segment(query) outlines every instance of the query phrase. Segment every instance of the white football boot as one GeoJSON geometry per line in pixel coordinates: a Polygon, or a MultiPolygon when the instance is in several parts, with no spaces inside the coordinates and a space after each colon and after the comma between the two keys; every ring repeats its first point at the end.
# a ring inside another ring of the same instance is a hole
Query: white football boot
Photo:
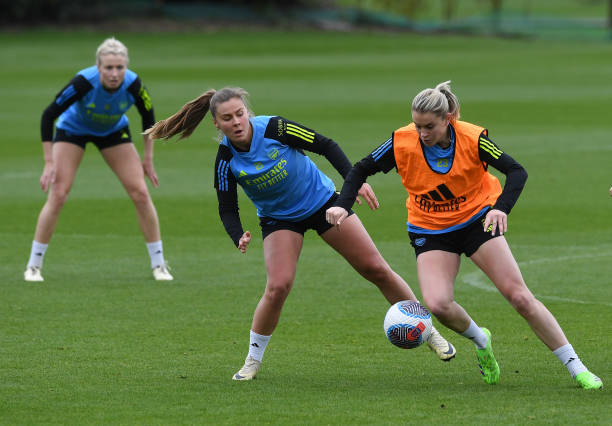
{"type": "Polygon", "coordinates": [[[24,277],[25,281],[34,282],[40,282],[44,281],[44,280],[41,274],[41,268],[36,266],[28,266],[24,273],[24,277]]]}
{"type": "Polygon", "coordinates": [[[447,341],[444,337],[442,337],[435,327],[432,327],[431,333],[427,341],[429,348],[436,353],[440,360],[445,361],[449,361],[456,356],[456,350],[451,343],[447,341]]]}
{"type": "Polygon", "coordinates": [[[248,356],[245,361],[244,365],[238,372],[233,375],[233,380],[243,381],[250,380],[254,379],[260,367],[261,362],[256,360],[250,356],[248,356]]]}
{"type": "Polygon", "coordinates": [[[173,280],[173,276],[171,275],[169,271],[169,267],[167,265],[163,264],[164,265],[159,265],[153,268],[152,271],[155,280],[160,281],[169,281],[173,280]]]}

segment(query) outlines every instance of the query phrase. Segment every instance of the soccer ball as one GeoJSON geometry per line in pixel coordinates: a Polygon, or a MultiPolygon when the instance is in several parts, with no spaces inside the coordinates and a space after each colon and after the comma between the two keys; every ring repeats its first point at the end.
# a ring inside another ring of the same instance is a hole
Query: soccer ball
{"type": "Polygon", "coordinates": [[[429,338],[433,326],[431,316],[428,310],[416,301],[406,300],[395,303],[390,307],[386,314],[383,325],[385,333],[389,341],[396,346],[405,349],[410,349],[418,347],[429,338]]]}

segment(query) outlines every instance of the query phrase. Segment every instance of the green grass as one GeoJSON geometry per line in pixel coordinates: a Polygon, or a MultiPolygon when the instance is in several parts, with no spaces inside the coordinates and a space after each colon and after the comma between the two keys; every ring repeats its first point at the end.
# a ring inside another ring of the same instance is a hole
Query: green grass
{"type": "MultiPolygon", "coordinates": [[[[607,383],[601,393],[577,390],[564,368],[468,259],[464,262],[454,290],[456,298],[480,324],[492,330],[502,374],[499,386],[486,386],[479,377],[472,343],[443,329],[460,351],[454,361],[442,364],[425,348],[404,352],[389,345],[382,332],[382,322],[387,305],[383,298],[314,235],[307,235],[295,284],[270,344],[258,380],[237,384],[229,379],[245,359],[251,317],[266,280],[255,210],[241,193],[242,223],[256,236],[246,256],[236,250],[220,224],[212,181],[216,131],[207,118],[189,141],[157,144],[155,162],[161,185],[152,192],[160,217],[165,250],[176,278],[170,285],[153,282],[132,204],[93,146],[89,146],[45,260],[45,284],[25,284],[22,279],[36,220],[46,196],[37,187],[42,165],[39,129],[40,112],[77,70],[92,64],[96,45],[109,34],[90,31],[67,32],[38,31],[0,34],[0,124],[5,138],[0,145],[0,396],[0,424],[328,424],[444,423],[449,424],[605,424],[609,423],[611,363],[607,345],[611,333],[612,277],[612,238],[609,160],[611,154],[608,119],[612,45],[601,43],[563,43],[365,33],[350,34],[305,32],[113,33],[130,47],[131,63],[151,91],[158,119],[167,116],[208,88],[239,84],[251,92],[255,113],[283,115],[336,139],[355,162],[410,120],[410,101],[419,90],[450,78],[462,104],[462,118],[489,127],[492,139],[526,167],[531,177],[510,218],[509,242],[531,289],[557,317],[583,361],[607,383]]],[[[356,209],[388,262],[417,290],[414,257],[405,232],[404,191],[396,174],[373,176],[371,181],[383,206],[377,213],[356,209]]],[[[339,177],[324,160],[314,159],[340,185],[339,177]]],[[[131,111],[132,133],[140,132],[140,118],[131,111]]]]}

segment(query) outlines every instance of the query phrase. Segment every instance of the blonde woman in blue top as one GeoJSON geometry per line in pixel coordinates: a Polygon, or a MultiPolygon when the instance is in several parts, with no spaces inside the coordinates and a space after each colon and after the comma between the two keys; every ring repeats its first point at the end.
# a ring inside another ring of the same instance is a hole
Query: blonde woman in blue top
{"type": "MultiPolygon", "coordinates": [[[[333,182],[319,170],[303,151],[309,151],[325,156],[344,178],[352,166],[336,142],[301,125],[278,116],[252,116],[247,106],[247,93],[241,88],[226,88],[219,91],[210,90],[187,104],[173,116],[158,123],[146,132],[153,138],[167,138],[180,134],[182,138],[190,135],[209,110],[214,124],[224,135],[219,147],[215,164],[215,187],[217,191],[220,217],[228,234],[241,252],[245,253],[251,241],[251,232],[243,230],[238,211],[237,185],[240,185],[256,207],[262,231],[267,278],[265,291],[255,311],[251,328],[249,351],[243,367],[233,375],[233,380],[250,380],[256,376],[268,342],[279,320],[283,305],[292,287],[305,233],[308,229],[315,229],[323,240],[338,252],[364,277],[376,285],[390,303],[415,298],[408,284],[390,268],[377,249],[357,216],[352,212],[342,226],[334,228],[325,220],[325,212],[337,197],[333,182]]],[[[455,356],[456,350],[435,329],[428,343],[441,360],[448,360],[455,356]]],[[[376,198],[369,185],[365,184],[358,192],[372,209],[377,204],[376,198]]]]}
{"type": "Polygon", "coordinates": [[[55,99],[44,111],[41,122],[41,131],[45,165],[40,180],[41,189],[48,193],[48,198],[39,215],[30,256],[24,276],[26,281],[44,281],[41,272],[44,256],[56,226],[59,215],[67,198],[88,141],[94,143],[107,163],[120,180],[135,205],[141,230],[145,238],[155,280],[173,280],[165,263],[157,214],[144,179],[145,174],[157,188],[158,180],[153,164],[153,141],[146,135],[144,139],[144,158],[142,163],[132,141],[125,112],[134,104],[142,117],[143,131],[155,123],[153,109],[149,95],[137,74],[128,69],[128,51],[124,44],[113,38],[108,38],[98,48],[96,54],[96,65],[82,70],[59,92],[55,99]],[[56,119],[56,132],[53,138],[53,126],[56,119]]]}

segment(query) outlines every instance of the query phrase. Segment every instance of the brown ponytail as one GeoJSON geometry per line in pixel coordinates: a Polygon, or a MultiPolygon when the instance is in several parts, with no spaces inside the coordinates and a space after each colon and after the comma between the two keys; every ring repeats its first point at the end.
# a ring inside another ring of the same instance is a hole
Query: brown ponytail
{"type": "Polygon", "coordinates": [[[159,121],[153,126],[143,133],[154,139],[168,139],[179,134],[179,140],[185,138],[189,137],[208,112],[210,108],[210,101],[212,97],[216,92],[214,89],[210,89],[195,99],[185,104],[178,112],[164,120],[159,121]]]}

